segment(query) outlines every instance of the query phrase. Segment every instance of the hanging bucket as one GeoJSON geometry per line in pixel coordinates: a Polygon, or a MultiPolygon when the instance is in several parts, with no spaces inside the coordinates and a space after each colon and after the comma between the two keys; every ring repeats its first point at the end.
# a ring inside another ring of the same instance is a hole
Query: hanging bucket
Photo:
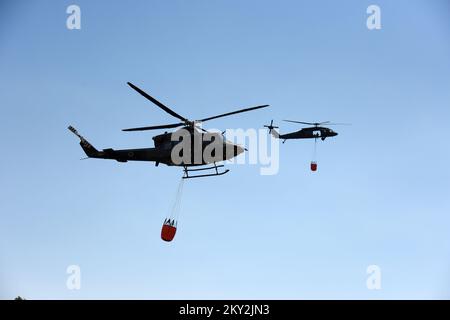
{"type": "Polygon", "coordinates": [[[161,232],[161,236],[162,240],[169,242],[172,241],[175,235],[176,231],[176,221],[174,220],[166,219],[163,224],[161,232]]]}
{"type": "Polygon", "coordinates": [[[317,171],[317,163],[314,161],[312,161],[310,165],[311,171],[317,171]]]}

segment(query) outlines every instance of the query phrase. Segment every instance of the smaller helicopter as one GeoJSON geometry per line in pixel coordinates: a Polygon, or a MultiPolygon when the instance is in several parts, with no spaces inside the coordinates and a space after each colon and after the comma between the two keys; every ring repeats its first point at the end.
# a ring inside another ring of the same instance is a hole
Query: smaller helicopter
{"type": "Polygon", "coordinates": [[[309,125],[310,127],[303,128],[297,131],[285,134],[280,135],[278,131],[274,130],[279,128],[273,125],[273,120],[271,120],[270,124],[263,126],[269,129],[269,134],[272,134],[273,137],[283,140],[283,144],[287,139],[314,139],[314,145],[313,158],[310,165],[312,171],[317,171],[317,163],[316,159],[317,147],[317,139],[319,138],[323,141],[328,137],[333,137],[338,135],[338,133],[329,128],[323,126],[326,125],[351,125],[346,123],[331,123],[330,121],[311,123],[307,122],[288,120],[283,121],[294,123],[309,125]]]}
{"type": "Polygon", "coordinates": [[[285,134],[281,134],[273,129],[278,129],[279,127],[273,125],[273,119],[270,124],[263,126],[269,129],[269,133],[274,137],[283,140],[283,144],[287,139],[316,139],[320,138],[323,142],[327,137],[333,137],[338,135],[338,133],[329,128],[322,126],[325,125],[350,125],[346,123],[331,123],[330,121],[311,123],[312,122],[307,122],[288,120],[283,120],[287,122],[303,124],[313,126],[311,127],[307,127],[297,131],[285,134]]]}

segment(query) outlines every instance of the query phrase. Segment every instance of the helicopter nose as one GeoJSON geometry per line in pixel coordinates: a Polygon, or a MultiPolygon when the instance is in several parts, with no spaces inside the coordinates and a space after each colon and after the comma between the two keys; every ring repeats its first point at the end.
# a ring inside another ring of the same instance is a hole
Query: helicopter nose
{"type": "Polygon", "coordinates": [[[245,150],[245,149],[238,145],[234,145],[234,155],[236,156],[244,152],[245,150]]]}

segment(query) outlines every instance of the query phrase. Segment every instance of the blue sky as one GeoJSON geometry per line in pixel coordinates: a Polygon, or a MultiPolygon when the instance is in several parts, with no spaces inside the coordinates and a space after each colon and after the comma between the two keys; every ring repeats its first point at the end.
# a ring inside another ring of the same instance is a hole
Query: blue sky
{"type": "Polygon", "coordinates": [[[1,100],[0,215],[0,298],[7,299],[20,295],[30,299],[134,298],[141,299],[311,299],[348,299],[450,298],[450,184],[448,130],[450,91],[450,7],[446,1],[137,1],[133,2],[77,1],[82,13],[82,30],[67,30],[66,23],[68,1],[14,1],[0,4],[0,96],[1,100]],[[259,128],[273,118],[283,133],[299,128],[282,120],[351,122],[352,126],[335,128],[339,135],[318,145],[318,172],[312,174],[308,168],[313,145],[311,141],[289,141],[281,146],[279,174],[261,177],[258,165],[230,165],[231,173],[218,178],[185,182],[178,233],[171,244],[160,240],[160,227],[172,203],[182,170],[148,163],[122,163],[98,160],[78,161],[84,155],[76,138],[65,128],[71,123],[98,148],[152,147],[152,135],[158,132],[124,133],[121,128],[174,122],[172,118],[131,90],[125,83],[131,81],[187,117],[198,118],[258,104],[271,104],[269,109],[212,121],[206,128],[259,128]],[[382,30],[369,31],[366,26],[366,8],[373,3],[381,7],[382,30]],[[382,290],[366,289],[366,267],[375,264],[382,269],[382,290]],[[81,267],[81,290],[66,289],[66,267],[75,264],[81,267]]]}

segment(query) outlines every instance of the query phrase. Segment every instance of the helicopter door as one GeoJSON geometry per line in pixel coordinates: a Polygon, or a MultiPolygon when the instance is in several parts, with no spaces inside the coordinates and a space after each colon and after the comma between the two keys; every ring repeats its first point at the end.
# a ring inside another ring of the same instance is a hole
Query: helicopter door
{"type": "Polygon", "coordinates": [[[321,137],[322,136],[321,131],[322,130],[315,130],[312,132],[314,137],[321,137]]]}

